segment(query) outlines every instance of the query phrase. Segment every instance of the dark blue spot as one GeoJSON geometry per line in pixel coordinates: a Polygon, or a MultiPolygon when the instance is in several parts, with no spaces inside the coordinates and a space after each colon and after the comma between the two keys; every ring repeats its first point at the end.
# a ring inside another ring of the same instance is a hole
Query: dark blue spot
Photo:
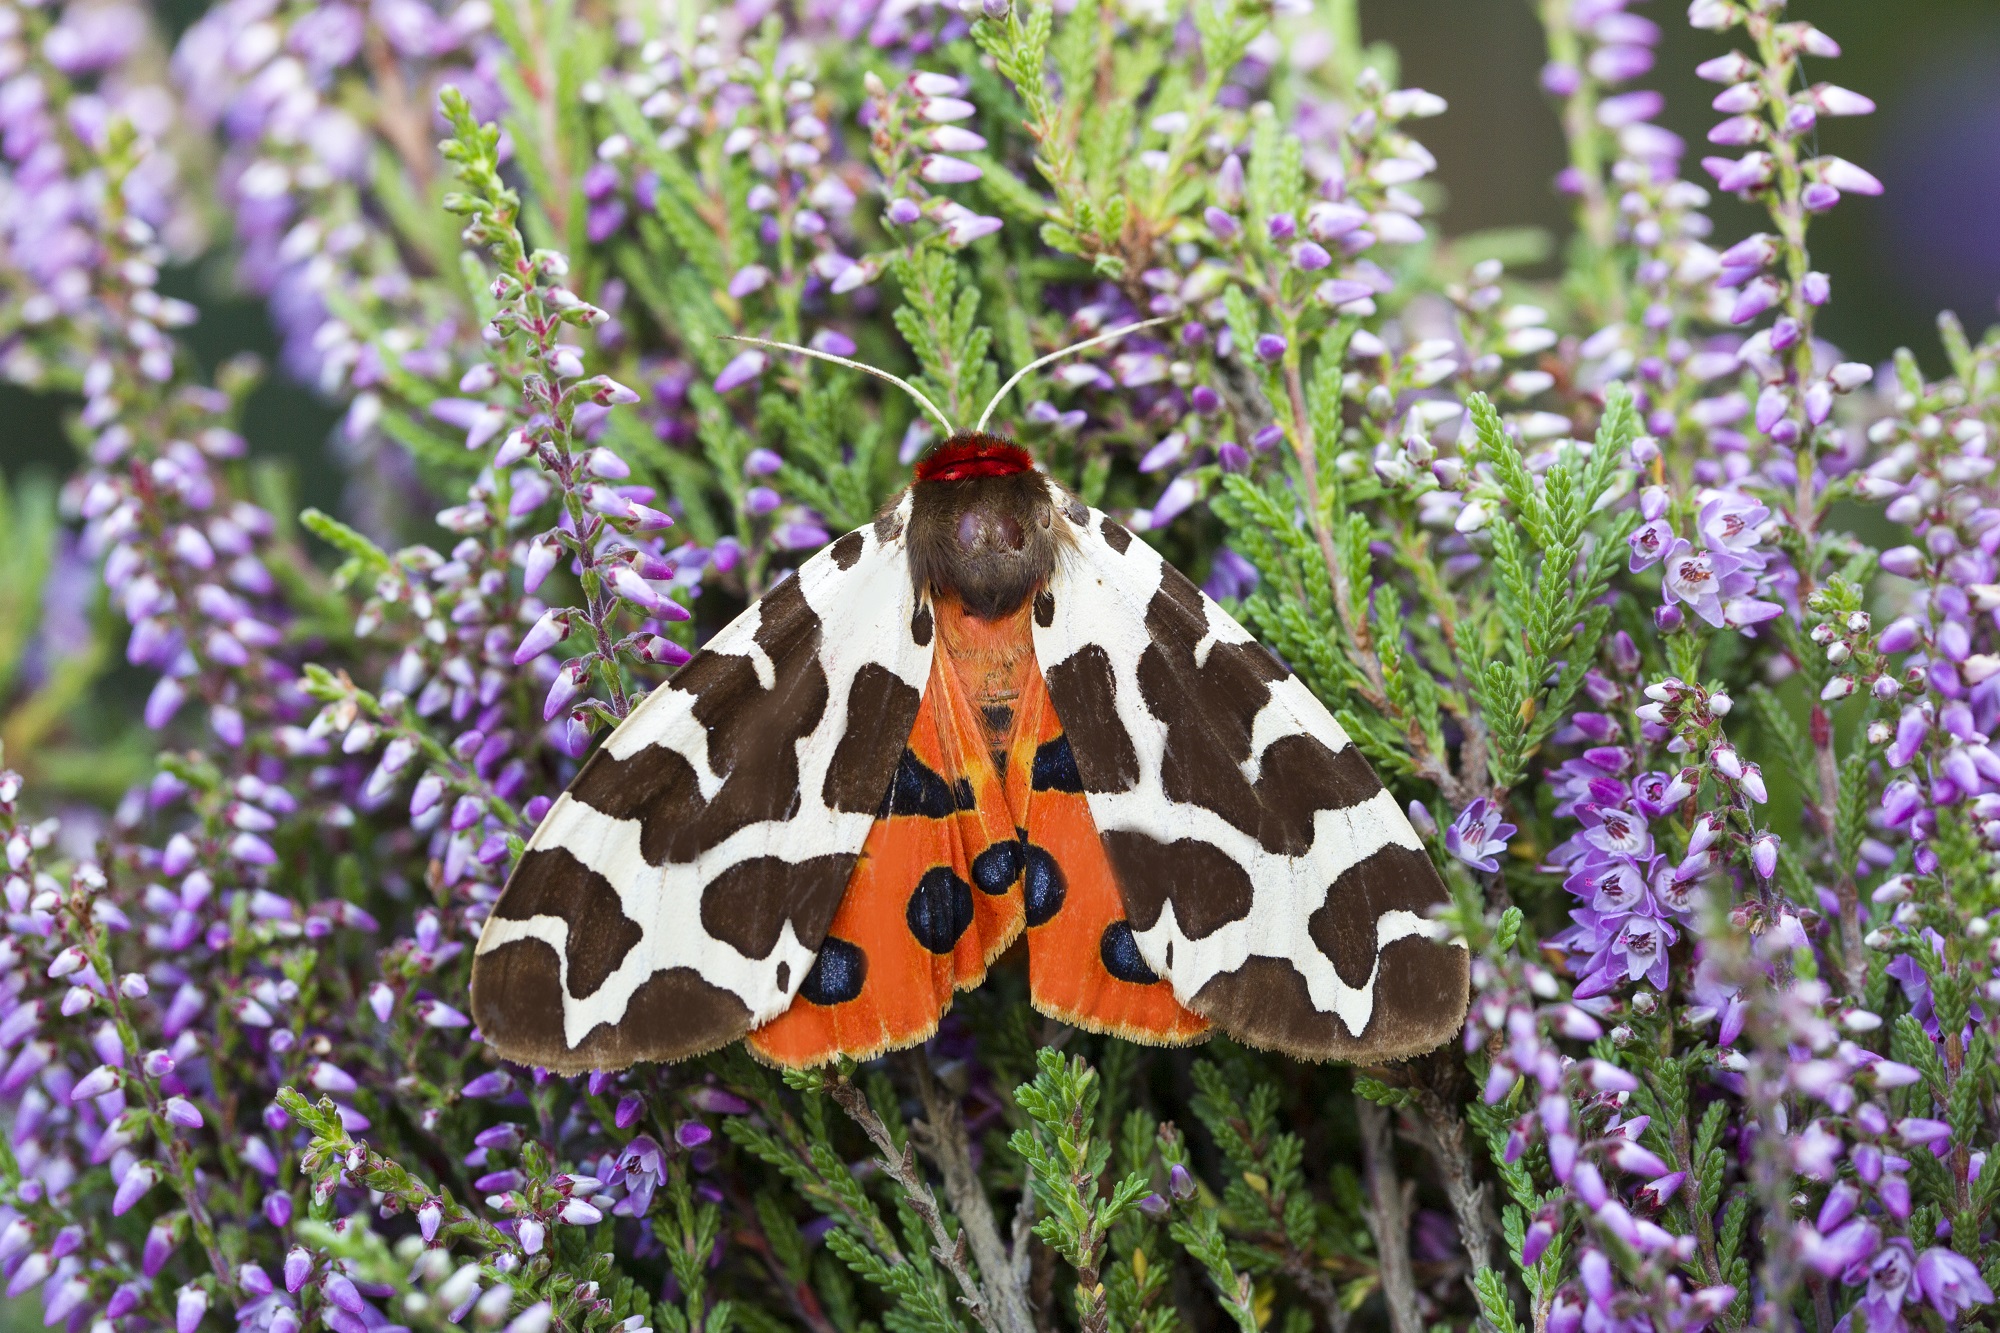
{"type": "Polygon", "coordinates": [[[949,817],[959,807],[953,789],[942,777],[928,767],[909,750],[904,749],[878,813],[879,818],[914,815],[935,818],[949,817]]]}
{"type": "Polygon", "coordinates": [[[974,858],[971,868],[975,886],[989,895],[1003,894],[1020,877],[1025,859],[1020,842],[1009,840],[992,844],[974,858]]]}
{"type": "Polygon", "coordinates": [[[1143,959],[1128,921],[1121,919],[1108,924],[1100,940],[1100,957],[1107,971],[1115,978],[1133,984],[1152,984],[1160,980],[1143,959]]]}
{"type": "Polygon", "coordinates": [[[861,994],[867,971],[865,954],[857,945],[829,935],[823,941],[815,962],[800,986],[799,997],[818,1005],[831,1005],[852,1000],[861,994]]]}
{"type": "Polygon", "coordinates": [[[1083,789],[1082,781],[1070,743],[1065,734],[1038,747],[1033,760],[1031,776],[1033,790],[1049,790],[1070,793],[1081,793],[1083,789]]]}
{"type": "Polygon", "coordinates": [[[910,899],[905,917],[912,934],[923,947],[935,954],[949,954],[974,918],[974,902],[970,885],[947,866],[938,866],[925,871],[910,899]]]}
{"type": "Polygon", "coordinates": [[[1054,917],[1062,906],[1066,897],[1066,877],[1053,856],[1043,848],[1027,843],[1024,892],[1026,921],[1029,926],[1040,926],[1054,917]]]}

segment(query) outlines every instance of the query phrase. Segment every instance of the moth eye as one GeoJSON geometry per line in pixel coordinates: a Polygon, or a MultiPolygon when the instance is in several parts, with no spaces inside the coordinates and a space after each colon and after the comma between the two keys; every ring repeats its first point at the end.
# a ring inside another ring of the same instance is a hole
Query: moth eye
{"type": "Polygon", "coordinates": [[[1003,514],[997,517],[992,524],[991,528],[994,538],[999,545],[1010,550],[1018,550],[1024,545],[1025,537],[1023,529],[1019,521],[1012,516],[1003,514]]]}
{"type": "Polygon", "coordinates": [[[981,524],[978,513],[969,511],[962,515],[958,521],[956,529],[956,538],[961,547],[969,551],[977,546],[980,534],[981,524]]]}

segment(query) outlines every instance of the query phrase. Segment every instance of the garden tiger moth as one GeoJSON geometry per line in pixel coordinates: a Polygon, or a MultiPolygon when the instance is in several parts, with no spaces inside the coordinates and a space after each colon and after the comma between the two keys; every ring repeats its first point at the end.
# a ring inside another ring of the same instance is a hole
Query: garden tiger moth
{"type": "Polygon", "coordinates": [[[1408,820],[1326,708],[1239,624],[1139,538],[1038,471],[1025,450],[982,429],[950,432],[873,524],[842,536],[753,604],[623,721],[543,819],[486,925],[474,960],[472,1008],[486,1039],[506,1058],[567,1073],[690,1057],[746,1036],[759,1057],[790,1066],[872,1055],[927,1039],[959,989],[978,984],[999,954],[1025,933],[1031,999],[1041,1011],[1078,1026],[1163,1045],[1201,1040],[1211,1029],[1301,1058],[1375,1064],[1430,1051],[1459,1030],[1468,998],[1469,954],[1430,914],[1447,893],[1408,820]]]}

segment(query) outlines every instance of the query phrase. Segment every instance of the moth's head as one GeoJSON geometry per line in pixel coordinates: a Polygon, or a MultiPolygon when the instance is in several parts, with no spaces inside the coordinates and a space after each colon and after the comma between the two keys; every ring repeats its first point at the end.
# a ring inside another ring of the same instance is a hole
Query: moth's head
{"type": "Polygon", "coordinates": [[[1046,477],[1036,471],[1029,453],[1003,438],[981,432],[957,432],[917,463],[906,547],[919,594],[956,598],[975,616],[994,620],[1014,612],[1049,579],[1063,550],[1075,539],[1057,512],[1058,495],[1046,477]]]}

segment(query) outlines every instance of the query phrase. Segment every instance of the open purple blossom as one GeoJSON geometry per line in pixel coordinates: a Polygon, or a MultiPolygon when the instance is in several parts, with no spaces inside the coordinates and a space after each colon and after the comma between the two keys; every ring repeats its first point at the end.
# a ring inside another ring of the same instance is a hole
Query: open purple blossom
{"type": "Polygon", "coordinates": [[[1498,853],[1506,850],[1508,838],[1516,832],[1515,826],[1505,822],[1500,810],[1482,798],[1473,802],[1460,812],[1444,832],[1444,846],[1450,854],[1473,868],[1491,874],[1499,871],[1498,853]]]}

